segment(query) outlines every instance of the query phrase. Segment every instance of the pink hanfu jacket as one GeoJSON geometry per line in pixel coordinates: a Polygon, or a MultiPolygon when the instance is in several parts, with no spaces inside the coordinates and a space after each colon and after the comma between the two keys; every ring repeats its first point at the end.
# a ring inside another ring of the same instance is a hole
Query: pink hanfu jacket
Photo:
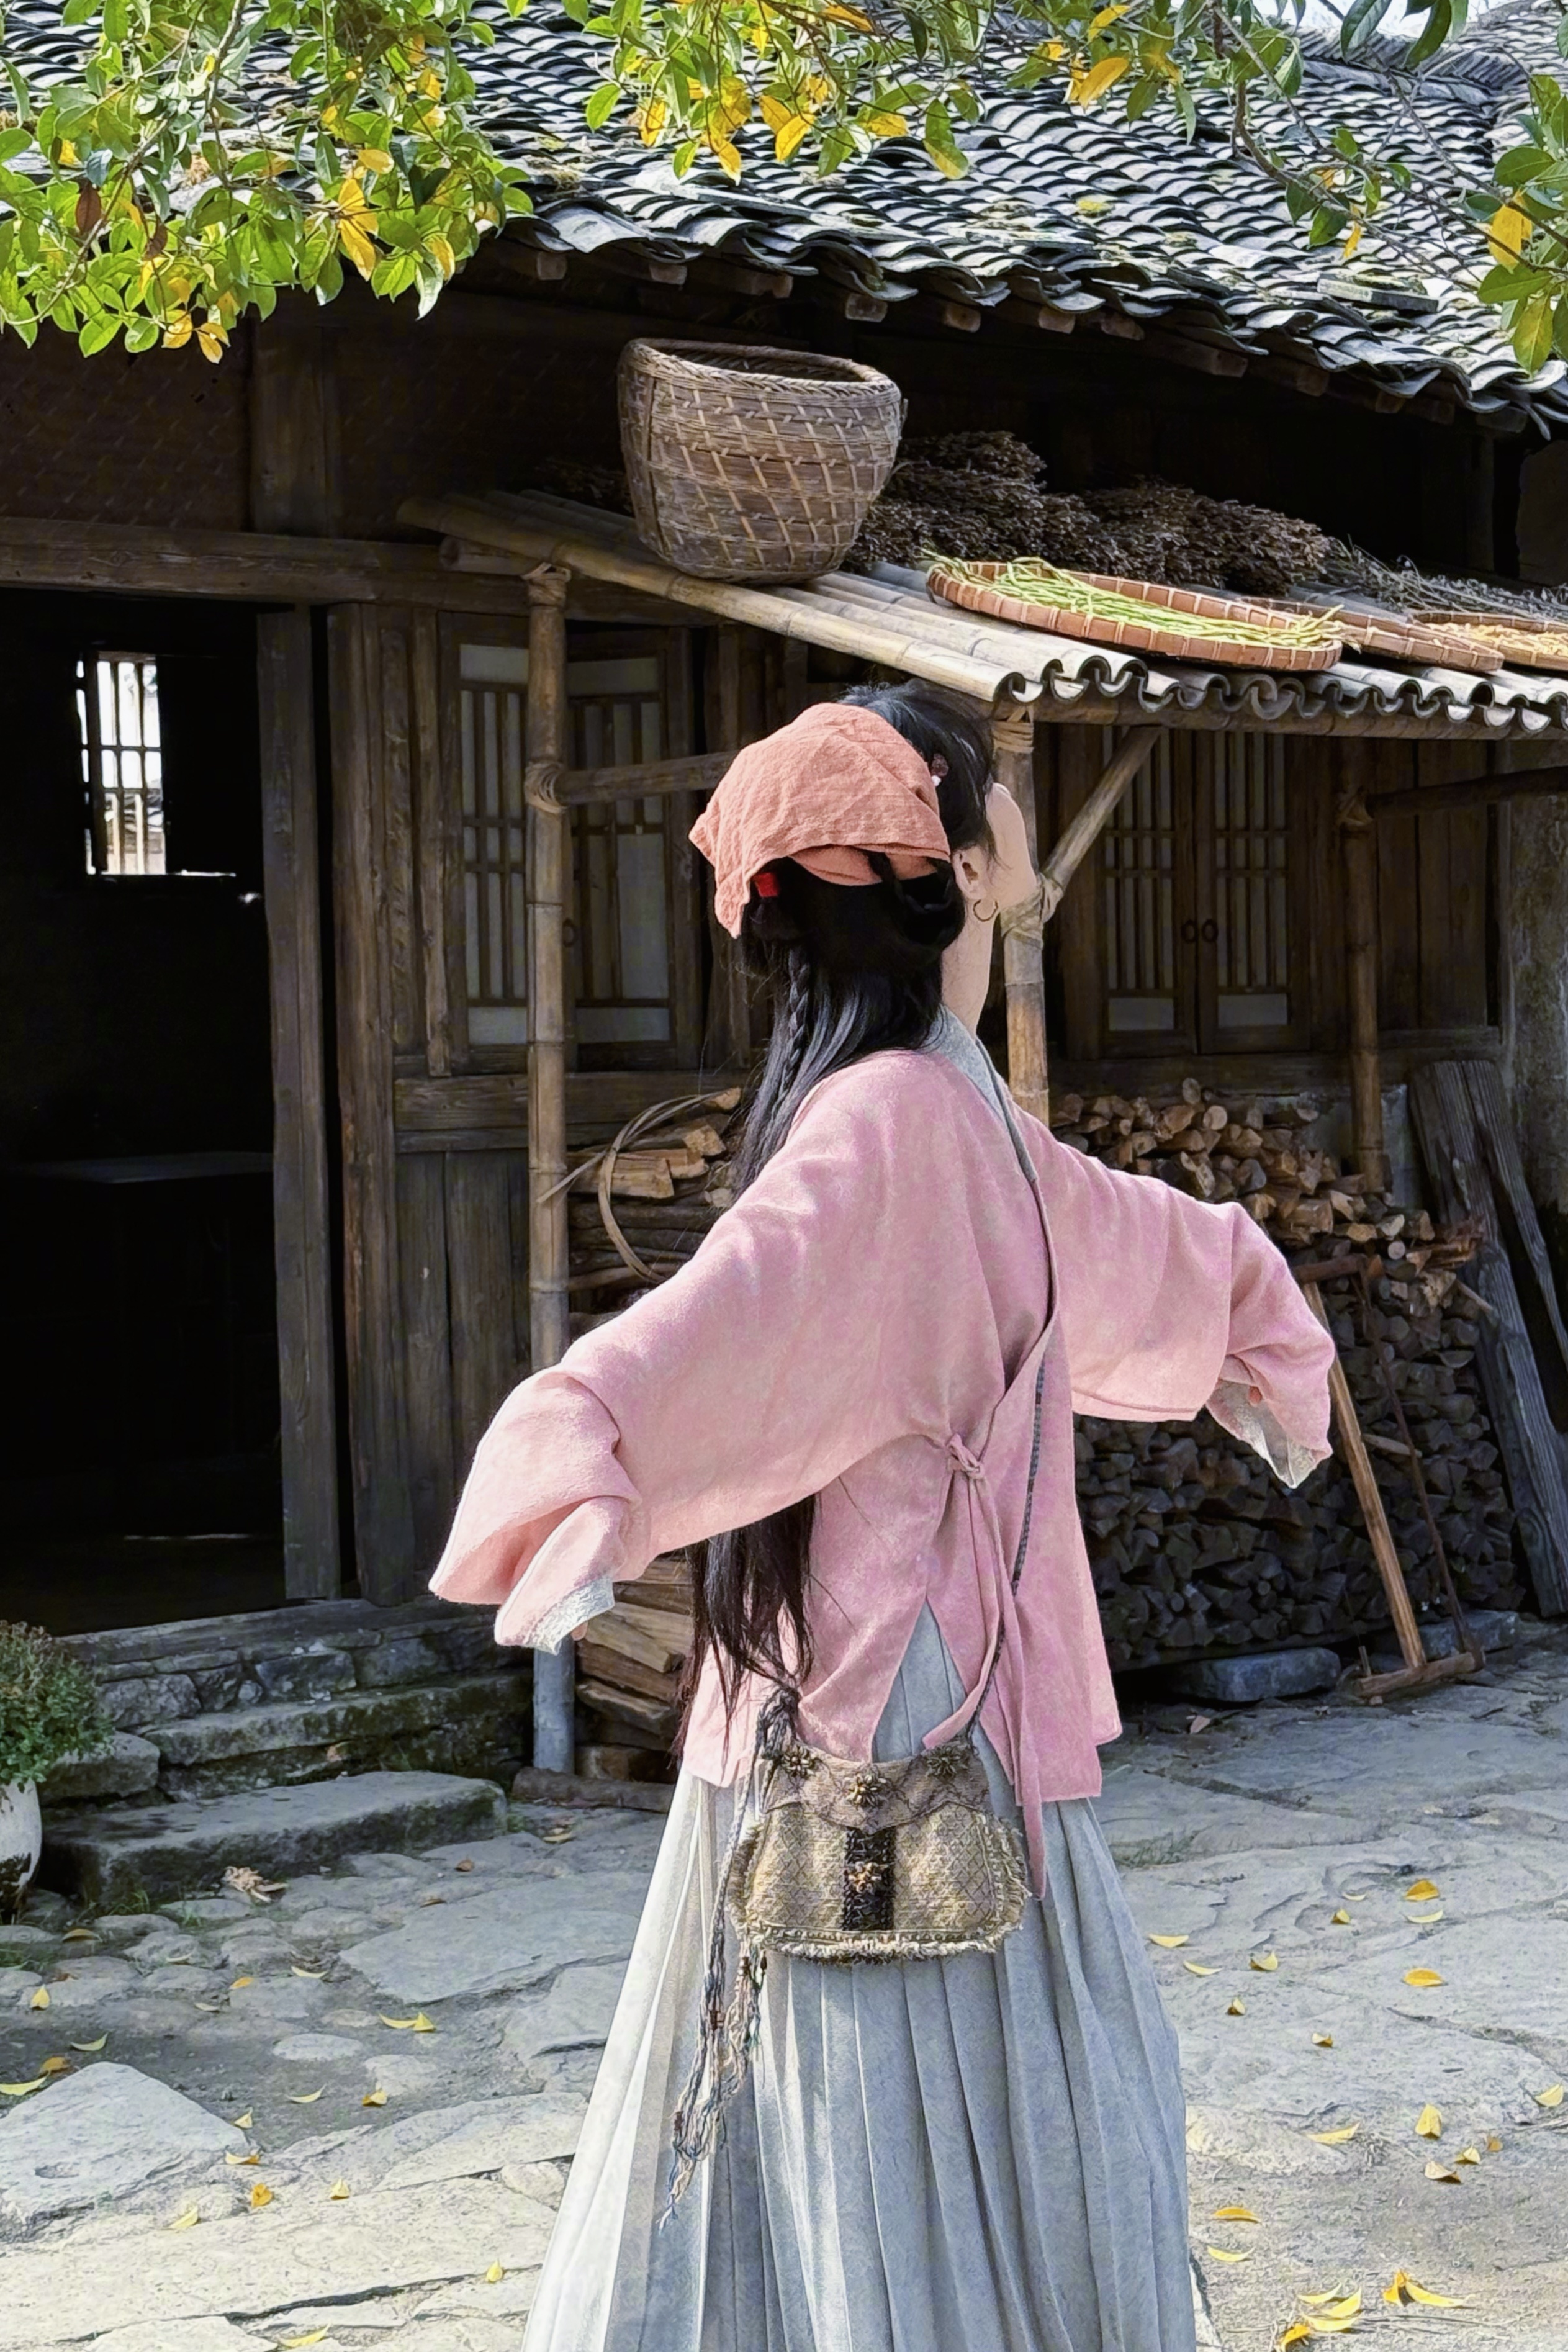
{"type": "MultiPolygon", "coordinates": [[[[1049,1231],[1004,1125],[968,1076],[938,1053],[878,1054],[826,1081],[806,1099],[784,1146],[677,1275],[511,1392],[479,1445],[433,1587],[447,1598],[496,1607],[498,1641],[554,1648],[653,1559],[816,1494],[809,1613],[815,1654],[799,1716],[804,1738],[839,1756],[865,1757],[922,1605],[929,1604],[973,1706],[1001,1617],[1001,1663],[979,1714],[1038,1841],[1038,1804],[1100,1792],[1098,1748],[1121,1728],[1076,1503],[1072,1412],[1133,1421],[1186,1419],[1204,1408],[1265,1451],[1292,1484],[1327,1454],[1329,1339],[1307,1307],[1281,1255],[1239,1205],[1207,1206],[1148,1178],[1115,1172],[1055,1141],[1045,1126],[1016,1111],[1049,1231]],[[1038,1391],[1039,1451],[1022,1573],[1013,1593],[1038,1391]]],[[[684,1748],[686,1769],[721,1785],[748,1766],[762,1690],[752,1688],[727,1727],[711,1659],[700,1683],[684,1748]]]]}

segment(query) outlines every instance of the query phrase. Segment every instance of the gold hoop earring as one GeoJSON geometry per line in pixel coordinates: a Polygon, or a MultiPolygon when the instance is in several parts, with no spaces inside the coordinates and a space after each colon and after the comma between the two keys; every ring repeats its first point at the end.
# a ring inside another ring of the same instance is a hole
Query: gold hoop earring
{"type": "Polygon", "coordinates": [[[984,910],[979,901],[972,904],[970,910],[973,917],[982,923],[988,923],[994,920],[999,911],[999,902],[994,901],[988,910],[984,910]]]}

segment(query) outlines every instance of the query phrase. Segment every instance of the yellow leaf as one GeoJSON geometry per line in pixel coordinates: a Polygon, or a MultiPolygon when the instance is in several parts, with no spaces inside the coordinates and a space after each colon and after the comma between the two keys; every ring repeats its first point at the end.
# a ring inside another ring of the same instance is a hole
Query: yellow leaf
{"type": "Polygon", "coordinates": [[[1563,2104],[1564,2096],[1564,2086],[1559,2083],[1538,2094],[1532,2095],[1536,2104],[1544,2108],[1555,2109],[1563,2104]]]}
{"type": "Polygon", "coordinates": [[[1481,2158],[1479,2152],[1476,2147],[1470,2147],[1457,2152],[1454,2158],[1455,2165],[1479,2165],[1481,2158]]]}
{"type": "Polygon", "coordinates": [[[1436,1899],[1441,1890],[1428,1878],[1419,1878],[1405,1890],[1405,1901],[1436,1899]]]}
{"type": "Polygon", "coordinates": [[[389,2017],[383,2014],[380,2021],[393,2030],[407,2030],[418,2032],[433,2032],[437,2030],[422,2010],[412,2017],[404,2019],[389,2017]]]}
{"type": "Polygon", "coordinates": [[[247,2111],[244,2115],[235,2119],[235,2127],[243,2130],[250,2128],[253,2123],[253,2115],[251,2111],[247,2111]]]}
{"type": "Polygon", "coordinates": [[[1228,2005],[1226,2013],[1234,2016],[1241,2016],[1245,2014],[1245,2008],[1239,1997],[1235,1997],[1228,2005]]]}
{"type": "Polygon", "coordinates": [[[1184,1969],[1196,1976],[1202,1977],[1211,1975],[1217,1972],[1215,1968],[1204,1965],[1194,1960],[1188,1959],[1182,1963],[1184,1969]]]}
{"type": "Polygon", "coordinates": [[[1359,2290],[1342,2297],[1331,2296],[1323,2299],[1323,2315],[1330,2318],[1347,2319],[1357,2315],[1363,2308],[1363,2300],[1359,2290]]]}
{"type": "Polygon", "coordinates": [[[721,132],[716,131],[710,133],[708,143],[710,152],[730,178],[739,180],[742,168],[740,154],[731,140],[721,132]]]}
{"type": "Polygon", "coordinates": [[[391,170],[394,159],[387,151],[374,148],[364,148],[357,152],[356,160],[361,169],[379,173],[391,170]]]}
{"type": "Polygon", "coordinates": [[[1081,107],[1088,107],[1114,84],[1128,68],[1131,61],[1127,56],[1114,56],[1102,58],[1080,77],[1075,76],[1069,84],[1069,102],[1081,107]]]}
{"type": "Polygon", "coordinates": [[[433,232],[425,239],[426,248],[437,261],[444,278],[450,278],[458,267],[455,253],[448,238],[437,232],[433,232]]]}
{"type": "Polygon", "coordinates": [[[1128,13],[1130,0],[1110,0],[1110,5],[1101,8],[1090,21],[1088,31],[1090,37],[1095,37],[1111,24],[1128,13]]]}
{"type": "Polygon", "coordinates": [[[65,2056],[55,2055],[45,2060],[42,2063],[40,2071],[47,2077],[56,2075],[71,2071],[70,2063],[65,2056]]]}
{"type": "Polygon", "coordinates": [[[1258,2223],[1258,2217],[1247,2209],[1238,2206],[1217,2209],[1211,2217],[1222,2221],[1258,2223]]]}
{"type": "Polygon", "coordinates": [[[1439,1973],[1428,1969],[1415,1968],[1406,1972],[1403,1980],[1408,1985],[1417,1989],[1425,1989],[1442,1985],[1446,1981],[1439,1973]]]}
{"type": "Polygon", "coordinates": [[[1314,2132],[1308,2135],[1316,2141],[1327,2145],[1337,2145],[1345,2143],[1354,2137],[1359,2128],[1359,2124],[1353,2122],[1348,2126],[1321,2132],[1314,2132]]]}
{"type": "Polygon", "coordinates": [[[1428,2290],[1401,2271],[1396,2273],[1393,2289],[1384,2291],[1384,2300],[1406,2300],[1431,2307],[1466,2307],[1463,2299],[1449,2297],[1428,2290]]]}
{"type": "Polygon", "coordinates": [[[1163,1948],[1173,1949],[1185,1945],[1191,1938],[1185,1934],[1167,1935],[1151,1934],[1149,1940],[1163,1948]]]}
{"type": "Polygon", "coordinates": [[[50,1996],[47,1988],[41,1985],[32,1994],[28,2004],[30,2009],[36,2011],[48,2010],[50,2003],[50,1996]]]}
{"type": "Polygon", "coordinates": [[[1533,224],[1526,214],[1515,205],[1506,205],[1492,215],[1487,226],[1487,240],[1494,260],[1504,263],[1517,260],[1532,233],[1533,224]]]}
{"type": "Polygon", "coordinates": [[[1424,2105],[1417,2116],[1415,2126],[1415,2132],[1420,2136],[1434,2139],[1440,2137],[1442,2130],[1442,2119],[1440,2112],[1435,2105],[1428,2104],[1424,2105]]]}
{"type": "Polygon", "coordinates": [[[1353,2319],[1336,2319],[1321,2316],[1311,2322],[1311,2334],[1315,2336],[1348,2333],[1352,2331],[1354,2325],[1353,2319]]]}
{"type": "Polygon", "coordinates": [[[667,117],[668,109],[664,101],[653,98],[638,109],[633,118],[645,146],[650,146],[657,142],[667,117]]]}
{"type": "MultiPolygon", "coordinates": [[[[211,2014],[220,2013],[223,2007],[222,2002],[208,2002],[197,2000],[195,2004],[198,2011],[211,2014]]],[[[208,348],[205,339],[205,330],[198,330],[198,336],[203,351],[210,361],[220,355],[208,348]]]]}
{"type": "Polygon", "coordinates": [[[1279,2352],[1289,2352],[1288,2348],[1310,2339],[1311,2328],[1306,2323],[1297,2322],[1288,2327],[1279,2340],[1279,2352]]]}
{"type": "Polygon", "coordinates": [[[501,2283],[505,2274],[502,2264],[499,2261],[492,2263],[484,2274],[485,2283],[493,2284],[501,2283]]]}
{"type": "Polygon", "coordinates": [[[356,173],[351,173],[343,179],[333,200],[340,215],[356,219],[371,215],[373,210],[356,173]]]}
{"type": "Polygon", "coordinates": [[[326,1970],[314,1970],[294,1966],[290,1971],[295,1977],[312,1980],[321,1980],[326,1975],[326,1970]]]}
{"type": "Polygon", "coordinates": [[[255,1982],[254,1977],[249,1975],[242,1975],[231,1982],[230,1991],[237,1990],[247,1988],[255,1982]]]}
{"type": "Polygon", "coordinates": [[[225,2162],[231,2167],[253,2166],[258,2164],[260,2160],[258,2152],[252,2150],[244,2152],[226,2152],[225,2162]]]}
{"type": "Polygon", "coordinates": [[[868,33],[873,29],[871,21],[859,10],[841,5],[839,0],[833,1],[823,12],[826,20],[843,25],[860,33],[868,33]]]}
{"type": "Polygon", "coordinates": [[[381,2107],[387,2104],[388,2094],[379,2086],[362,2097],[362,2105],[367,2107],[381,2107]]]}
{"type": "Polygon", "coordinates": [[[1347,1910],[1342,1908],[1332,1913],[1331,1924],[1350,1926],[1353,1924],[1347,1910]]]}
{"type": "Polygon", "coordinates": [[[72,142],[67,139],[60,141],[58,160],[61,166],[68,168],[77,165],[79,162],[79,156],[72,142]]]}
{"type": "Polygon", "coordinates": [[[163,334],[163,342],[164,348],[177,349],[188,342],[194,331],[194,323],[188,313],[182,312],[175,315],[163,334]]]}
{"type": "Polygon", "coordinates": [[[1209,2256],[1215,2260],[1226,2263],[1241,2263],[1250,2259],[1249,2253],[1243,2252],[1235,2252],[1218,2249],[1211,2246],[1205,2249],[1209,2256]]]}
{"type": "MultiPolygon", "coordinates": [[[[340,244],[351,261],[363,278],[369,278],[378,263],[378,249],[353,220],[342,219],[337,225],[340,244]]],[[[309,1975],[316,1972],[295,1969],[295,1975],[309,1975]]]]}
{"type": "Polygon", "coordinates": [[[344,2201],[352,2196],[349,2185],[345,2180],[339,2179],[332,2184],[328,2192],[329,2198],[331,2201],[344,2201]]]}
{"type": "Polygon", "coordinates": [[[85,2054],[94,2054],[102,2051],[105,2047],[109,2037],[107,2032],[94,2041],[83,2042],[73,2042],[69,2045],[73,2050],[85,2054]]]}
{"type": "Polygon", "coordinates": [[[1278,1970],[1279,1965],[1277,1956],[1271,1952],[1251,1956],[1249,1959],[1249,1969],[1258,1972],[1273,1972],[1278,1970]]]}
{"type": "Polygon", "coordinates": [[[1352,225],[1342,247],[1342,257],[1348,260],[1353,257],[1358,250],[1363,240],[1363,224],[1358,220],[1352,225]]]}
{"type": "Polygon", "coordinates": [[[12,2098],[20,2098],[44,2086],[47,2079],[46,2075],[41,2074],[30,2082],[12,2084],[0,2083],[0,2094],[12,2098]]]}
{"type": "Polygon", "coordinates": [[[309,2333],[279,2340],[279,2352],[305,2352],[305,2347],[318,2346],[325,2341],[329,2332],[325,2326],[309,2333]]]}
{"type": "Polygon", "coordinates": [[[1430,2159],[1425,2168],[1425,2177],[1432,2181],[1458,2185],[1459,2175],[1450,2168],[1430,2159]]]}
{"type": "Polygon", "coordinates": [[[187,2209],[167,2225],[170,2231],[176,2231],[188,2230],[197,2225],[202,2218],[197,2208],[192,2207],[187,2209]]]}
{"type": "Polygon", "coordinates": [[[1502,2147],[1502,2141],[1496,2134],[1489,2135],[1486,2144],[1489,2152],[1500,2152],[1502,2147]]]}
{"type": "Polygon", "coordinates": [[[905,116],[896,111],[876,110],[865,117],[866,128],[878,137],[895,138],[907,135],[909,126],[905,116]]]}
{"type": "Polygon", "coordinates": [[[310,2094],[300,2095],[289,2095],[289,2103],[304,2105],[314,2104],[323,2095],[324,2085],[310,2094]]]}
{"type": "Polygon", "coordinates": [[[1428,1911],[1420,1913],[1412,1912],[1406,1915],[1412,1924],[1434,1924],[1441,1920],[1445,1915],[1441,1906],[1428,1911]]]}
{"type": "Polygon", "coordinates": [[[1315,2034],[1312,2038],[1314,2046],[1324,2048],[1331,2048],[1334,2046],[1332,2036],[1324,2034],[1315,2034]]]}
{"type": "Polygon", "coordinates": [[[274,2201],[274,2191],[263,2182],[259,2181],[253,2185],[249,2194],[249,2205],[254,2210],[260,2210],[274,2201]]]}
{"type": "Polygon", "coordinates": [[[94,1929],[82,1927],[76,1927],[66,1930],[63,1940],[97,1940],[94,1929]]]}

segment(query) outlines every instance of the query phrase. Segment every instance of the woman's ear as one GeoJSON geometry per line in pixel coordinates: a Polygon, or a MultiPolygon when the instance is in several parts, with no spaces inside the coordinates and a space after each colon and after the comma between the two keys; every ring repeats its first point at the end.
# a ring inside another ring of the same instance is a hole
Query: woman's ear
{"type": "Polygon", "coordinates": [[[989,871],[991,860],[983,845],[957,849],[952,853],[952,862],[961,896],[972,906],[989,894],[989,871]]]}

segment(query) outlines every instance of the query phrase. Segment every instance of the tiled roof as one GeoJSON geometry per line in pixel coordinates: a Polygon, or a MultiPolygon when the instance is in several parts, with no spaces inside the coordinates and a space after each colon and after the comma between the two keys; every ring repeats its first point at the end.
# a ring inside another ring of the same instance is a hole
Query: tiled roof
{"type": "Polygon", "coordinates": [[[986,700],[1003,697],[1036,706],[1041,717],[1203,727],[1228,719],[1247,727],[1497,741],[1544,740],[1568,732],[1568,679],[1544,673],[1496,672],[1489,676],[1345,658],[1325,671],[1292,673],[1168,662],[986,618],[931,599],[920,574],[884,568],[871,578],[834,572],[798,586],[752,589],[739,610],[734,590],[676,572],[641,545],[628,519],[539,494],[410,501],[402,520],[447,535],[454,553],[532,564],[548,560],[628,588],[845,651],[858,652],[986,700]]]}
{"type": "MultiPolygon", "coordinates": [[[[924,292],[984,311],[1012,297],[1147,336],[1155,353],[1173,330],[1186,353],[1205,343],[1267,374],[1304,363],[1396,395],[1454,402],[1500,423],[1568,423],[1568,367],[1556,356],[1526,378],[1492,314],[1468,290],[1483,257],[1478,237],[1408,208],[1403,231],[1369,234],[1348,276],[1331,248],[1311,252],[1267,179],[1232,152],[1225,115],[1205,101],[1193,146],[1162,116],[1127,126],[1110,110],[1070,110],[1055,87],[1019,93],[998,72],[985,87],[982,121],[961,135],[972,170],[958,183],[938,176],[914,141],[891,142],[826,181],[772,160],[770,141],[753,140],[741,186],[706,163],[678,182],[664,153],[647,152],[626,130],[585,133],[582,100],[601,75],[605,51],[542,0],[514,22],[494,2],[496,41],[476,64],[483,119],[503,152],[528,167],[538,210],[509,234],[568,255],[628,251],[677,268],[712,256],[773,272],[823,276],[890,306],[924,292]],[[1404,281],[1382,291],[1356,282],[1371,268],[1404,281]]],[[[1432,173],[1435,150],[1456,159],[1456,186],[1485,178],[1500,132],[1521,98],[1523,69],[1555,64],[1556,0],[1504,0],[1395,97],[1384,81],[1312,45],[1300,104],[1311,122],[1347,121],[1371,148],[1404,142],[1418,178],[1432,173]]],[[[20,0],[8,10],[8,46],[44,78],[68,71],[79,40],[48,0],[20,0]]]]}

